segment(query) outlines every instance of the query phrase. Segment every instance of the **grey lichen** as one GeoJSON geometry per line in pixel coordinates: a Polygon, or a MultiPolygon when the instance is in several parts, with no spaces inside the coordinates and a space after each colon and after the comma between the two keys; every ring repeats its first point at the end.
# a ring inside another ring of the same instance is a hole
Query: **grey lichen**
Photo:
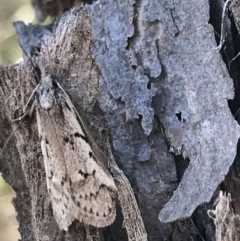
{"type": "Polygon", "coordinates": [[[158,110],[158,115],[166,129],[166,134],[169,140],[173,150],[181,150],[184,158],[189,158],[190,162],[189,166],[185,172],[179,185],[173,196],[160,213],[159,218],[162,222],[168,222],[188,217],[192,214],[196,207],[201,204],[209,201],[217,187],[224,178],[233,162],[236,155],[237,145],[240,134],[240,129],[229,109],[227,100],[232,99],[234,94],[233,83],[221,58],[220,54],[215,50],[216,44],[212,27],[207,24],[208,11],[205,4],[200,8],[195,10],[195,15],[191,7],[193,2],[185,1],[178,4],[178,25],[181,32],[178,36],[167,42],[161,40],[166,37],[166,33],[160,37],[159,42],[160,47],[159,55],[166,70],[166,75],[159,84],[160,107],[158,110]],[[192,15],[188,15],[189,11],[192,15]],[[196,11],[201,12],[197,14],[196,11]]]}
{"type": "Polygon", "coordinates": [[[121,100],[125,105],[122,111],[126,113],[126,120],[131,121],[142,116],[142,126],[146,134],[149,135],[152,129],[153,118],[154,112],[152,106],[151,108],[152,97],[155,93],[155,91],[148,87],[149,79],[144,73],[144,69],[134,64],[134,62],[138,63],[136,55],[132,55],[132,51],[128,49],[128,38],[132,37],[134,33],[133,19],[134,17],[134,10],[133,5],[136,1],[130,1],[126,2],[105,0],[96,2],[91,7],[92,31],[93,53],[100,68],[102,76],[109,92],[113,98],[121,100]],[[103,11],[97,11],[100,7],[103,11]]]}

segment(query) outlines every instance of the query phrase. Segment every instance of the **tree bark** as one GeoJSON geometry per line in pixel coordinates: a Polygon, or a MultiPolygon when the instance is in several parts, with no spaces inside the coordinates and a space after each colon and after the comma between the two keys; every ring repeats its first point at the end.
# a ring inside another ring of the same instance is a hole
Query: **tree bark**
{"type": "MultiPolygon", "coordinates": [[[[147,0],[135,1],[118,1],[100,0],[66,12],[52,26],[26,25],[20,22],[15,24],[20,43],[28,56],[32,55],[32,59],[41,58],[40,67],[56,77],[89,127],[94,138],[101,148],[106,149],[103,141],[106,135],[111,139],[114,155],[118,165],[128,178],[134,190],[148,235],[148,240],[216,240],[214,224],[206,212],[211,209],[220,189],[231,193],[234,201],[239,199],[239,173],[237,147],[240,134],[238,109],[239,105],[238,60],[231,61],[238,52],[238,31],[237,1],[232,1],[231,6],[233,15],[224,19],[226,33],[225,42],[220,54],[216,49],[219,38],[213,32],[220,33],[224,1],[203,1],[151,1],[147,0]],[[33,56],[31,50],[32,46],[41,48],[41,56],[33,56]]],[[[17,195],[13,202],[18,215],[19,229],[23,240],[86,240],[85,231],[80,223],[74,222],[67,233],[60,230],[53,217],[48,197],[43,160],[37,131],[35,114],[26,117],[21,125],[11,120],[22,115],[24,106],[36,86],[34,72],[27,58],[20,64],[0,67],[0,104],[0,143],[3,147],[9,135],[14,131],[14,137],[10,139],[0,158],[0,169],[5,179],[14,189],[17,195]]],[[[122,219],[120,208],[115,222],[109,227],[103,229],[101,238],[105,240],[127,240],[126,232],[122,227],[122,219]]],[[[40,16],[60,14],[64,8],[57,9],[53,12],[38,5],[37,11],[42,11],[40,16]]],[[[238,203],[233,201],[234,212],[238,215],[240,209],[238,203]]]]}

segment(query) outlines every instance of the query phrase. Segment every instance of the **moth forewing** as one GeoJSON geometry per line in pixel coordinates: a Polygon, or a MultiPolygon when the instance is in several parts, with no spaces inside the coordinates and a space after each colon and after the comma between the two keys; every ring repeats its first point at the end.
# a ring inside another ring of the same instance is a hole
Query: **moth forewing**
{"type": "MultiPolygon", "coordinates": [[[[114,181],[112,177],[108,171],[102,169],[98,162],[99,162],[95,156],[93,152],[93,150],[90,144],[90,141],[84,132],[77,119],[76,113],[67,107],[62,110],[68,125],[70,131],[71,130],[75,137],[80,139],[75,143],[77,151],[77,152],[81,152],[78,154],[83,156],[82,158],[86,157],[85,161],[86,165],[85,169],[86,169],[88,173],[94,173],[94,177],[98,180],[104,185],[113,190],[117,192],[117,189],[115,185],[114,181]]],[[[73,173],[81,173],[81,171],[76,172],[76,169],[71,169],[73,170],[69,170],[73,173]]],[[[64,97],[63,105],[67,103],[64,97]]],[[[80,177],[82,176],[77,175],[80,177]]]]}
{"type": "MultiPolygon", "coordinates": [[[[53,126],[51,122],[49,122],[49,117],[47,111],[42,111],[42,109],[37,106],[37,118],[39,134],[41,139],[41,145],[44,161],[46,176],[48,190],[50,199],[52,206],[54,216],[60,228],[60,229],[67,230],[68,228],[75,219],[77,219],[77,215],[78,211],[75,204],[73,202],[69,197],[70,194],[69,189],[70,191],[69,183],[65,182],[61,182],[62,176],[65,176],[66,171],[63,168],[65,167],[63,158],[58,158],[53,156],[52,147],[48,144],[49,134],[52,135],[51,141],[56,138],[56,134],[52,130],[53,126]],[[46,130],[51,131],[46,134],[46,130]]],[[[55,148],[59,148],[56,145],[55,148]]],[[[58,151],[54,151],[55,154],[58,151]]]]}
{"type": "Polygon", "coordinates": [[[37,118],[39,134],[41,139],[41,146],[43,155],[47,178],[48,189],[55,218],[61,229],[67,230],[74,219],[78,219],[81,222],[97,227],[104,227],[109,225],[114,221],[116,214],[116,208],[115,199],[117,191],[113,178],[107,170],[103,169],[95,155],[85,131],[77,119],[76,113],[69,105],[70,99],[62,91],[49,74],[42,78],[41,83],[37,91],[37,118]]]}

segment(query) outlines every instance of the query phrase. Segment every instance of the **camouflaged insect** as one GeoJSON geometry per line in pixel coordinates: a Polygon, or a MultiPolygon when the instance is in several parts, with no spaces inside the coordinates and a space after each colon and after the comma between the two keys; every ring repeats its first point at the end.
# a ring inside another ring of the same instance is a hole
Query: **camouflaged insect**
{"type": "Polygon", "coordinates": [[[71,223],[76,219],[87,225],[91,225],[95,227],[104,227],[109,225],[114,221],[116,214],[116,198],[119,200],[124,218],[124,226],[127,232],[129,241],[147,241],[147,235],[143,221],[133,191],[129,182],[125,175],[118,167],[111,152],[110,143],[108,147],[110,156],[108,162],[111,173],[105,168],[103,164],[106,160],[100,158],[107,158],[92,150],[92,145],[94,144],[81,119],[68,96],[58,83],[51,75],[43,75],[40,85],[36,88],[36,96],[37,106],[36,108],[38,129],[41,141],[41,145],[47,178],[47,185],[54,216],[61,230],[67,230],[71,223]]]}
{"type": "Polygon", "coordinates": [[[50,75],[46,75],[41,78],[41,83],[36,91],[37,106],[36,110],[37,114],[37,121],[47,178],[47,185],[53,210],[54,216],[60,228],[66,231],[71,224],[76,219],[83,223],[97,227],[104,227],[109,225],[114,221],[116,214],[116,206],[115,201],[117,193],[117,188],[111,175],[108,170],[104,170],[99,161],[95,156],[88,137],[83,128],[72,103],[66,94],[56,81],[50,75]]]}
{"type": "MultiPolygon", "coordinates": [[[[76,219],[83,223],[86,233],[86,240],[101,240],[101,236],[97,239],[97,232],[92,232],[92,228],[98,231],[97,227],[104,227],[109,225],[114,221],[116,214],[116,199],[120,205],[124,220],[123,225],[126,229],[129,241],[147,241],[147,234],[133,190],[127,178],[117,165],[112,154],[110,143],[106,143],[107,158],[100,150],[78,114],[67,94],[54,77],[46,72],[53,73],[63,82],[76,73],[72,69],[76,68],[78,73],[84,72],[90,66],[90,73],[94,68],[92,59],[88,59],[91,54],[90,34],[91,30],[91,21],[86,11],[81,5],[80,8],[72,9],[69,16],[68,20],[59,23],[54,35],[49,35],[42,43],[40,48],[33,46],[30,52],[31,56],[29,60],[35,73],[35,78],[39,84],[37,86],[23,109],[24,114],[14,121],[22,121],[25,116],[32,113],[35,107],[36,111],[38,128],[45,167],[48,192],[54,215],[60,229],[67,230],[71,223],[76,219]],[[26,111],[35,93],[36,97],[31,107],[26,111]],[[65,64],[56,66],[61,58],[65,64]]],[[[85,81],[88,81],[92,74],[85,81]]]]}

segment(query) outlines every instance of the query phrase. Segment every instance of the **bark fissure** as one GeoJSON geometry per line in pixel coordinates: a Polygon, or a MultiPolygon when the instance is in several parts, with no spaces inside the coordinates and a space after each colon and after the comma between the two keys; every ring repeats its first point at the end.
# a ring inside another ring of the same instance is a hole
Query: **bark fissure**
{"type": "MultiPolygon", "coordinates": [[[[15,24],[21,44],[29,56],[31,46],[39,46],[43,43],[48,50],[46,60],[41,63],[50,74],[61,76],[60,83],[69,95],[78,111],[83,114],[92,129],[93,135],[100,147],[102,143],[97,126],[107,123],[116,159],[119,165],[133,186],[147,231],[149,240],[214,240],[214,232],[212,222],[206,213],[212,204],[201,204],[209,202],[228,172],[228,176],[220,188],[235,190],[238,199],[238,181],[238,157],[229,171],[236,155],[237,145],[240,134],[240,129],[232,114],[237,112],[239,105],[238,61],[230,63],[239,46],[232,40],[227,38],[222,50],[223,57],[214,49],[217,45],[212,27],[209,23],[209,10],[208,1],[161,1],[135,0],[117,1],[99,0],[85,6],[91,17],[78,22],[74,20],[74,11],[65,13],[54,26],[43,27],[39,25],[26,26],[22,23],[15,24]],[[233,83],[229,76],[229,71],[235,83],[236,98],[231,101],[234,96],[233,83]],[[161,221],[173,223],[163,223],[158,220],[159,211],[161,221]],[[77,52],[76,57],[73,62],[72,55],[77,52]],[[222,59],[226,59],[228,71],[222,59]],[[177,220],[192,216],[184,221],[177,220]],[[70,43],[80,47],[75,49],[70,43]],[[106,119],[101,119],[102,113],[106,119]],[[230,49],[234,44],[235,50],[230,49]]],[[[52,215],[46,190],[45,175],[36,124],[35,115],[26,120],[26,124],[19,127],[0,159],[0,170],[17,194],[14,204],[17,211],[22,240],[85,240],[85,233],[82,226],[74,222],[68,233],[60,231],[52,215]]],[[[30,65],[25,62],[9,67],[1,66],[0,71],[1,104],[0,111],[1,147],[13,128],[18,124],[8,122],[21,114],[28,98],[36,85],[30,65]]],[[[113,225],[104,231],[104,240],[126,240],[125,234],[121,227],[121,218],[118,217],[113,225]]],[[[214,27],[220,24],[223,1],[218,1],[218,15],[213,20],[215,2],[211,1],[210,17],[214,27]]],[[[63,12],[59,0],[54,12],[40,5],[36,6],[41,18],[49,14],[56,15],[63,12]]],[[[232,1],[231,7],[235,22],[238,29],[237,1],[232,1]]],[[[239,38],[229,25],[227,29],[233,38],[239,38]]],[[[233,203],[237,211],[240,208],[233,203]]],[[[237,121],[240,115],[236,115],[237,121]]]]}

